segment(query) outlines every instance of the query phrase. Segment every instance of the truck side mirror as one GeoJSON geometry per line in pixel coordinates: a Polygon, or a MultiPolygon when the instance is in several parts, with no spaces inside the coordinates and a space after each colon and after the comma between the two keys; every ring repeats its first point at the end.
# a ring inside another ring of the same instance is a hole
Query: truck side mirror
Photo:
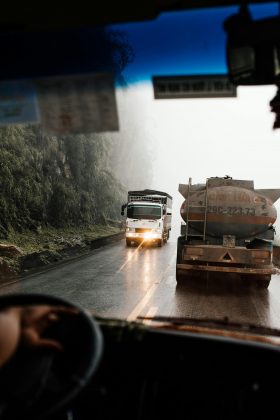
{"type": "Polygon", "coordinates": [[[127,204],[123,204],[121,207],[121,215],[124,216],[124,211],[127,206],[127,204]]]}

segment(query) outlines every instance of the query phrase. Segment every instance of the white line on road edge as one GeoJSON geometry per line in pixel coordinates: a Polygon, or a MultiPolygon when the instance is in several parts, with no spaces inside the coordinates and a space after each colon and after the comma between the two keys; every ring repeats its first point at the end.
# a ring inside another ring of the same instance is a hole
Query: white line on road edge
{"type": "Polygon", "coordinates": [[[145,295],[141,300],[136,306],[132,312],[128,315],[127,320],[128,321],[132,321],[136,320],[138,316],[139,316],[143,309],[151,298],[166,274],[172,265],[176,257],[177,252],[176,250],[170,259],[168,264],[166,268],[162,273],[159,278],[159,280],[154,283],[148,290],[145,295]]]}

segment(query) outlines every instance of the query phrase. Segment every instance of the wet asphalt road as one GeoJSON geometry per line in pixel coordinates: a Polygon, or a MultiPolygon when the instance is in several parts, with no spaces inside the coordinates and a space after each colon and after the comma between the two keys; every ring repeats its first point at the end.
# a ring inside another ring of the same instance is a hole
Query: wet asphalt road
{"type": "Polygon", "coordinates": [[[150,316],[159,315],[180,317],[211,318],[221,318],[228,317],[231,321],[246,322],[280,328],[280,275],[274,275],[268,290],[261,290],[244,287],[233,278],[225,277],[219,282],[208,280],[198,283],[187,284],[178,287],[175,278],[176,248],[176,235],[172,236],[167,244],[161,248],[150,246],[126,248],[124,240],[95,250],[89,255],[58,266],[43,272],[35,274],[0,288],[0,294],[13,293],[46,293],[65,298],[102,316],[133,320],[140,316],[150,316]]]}

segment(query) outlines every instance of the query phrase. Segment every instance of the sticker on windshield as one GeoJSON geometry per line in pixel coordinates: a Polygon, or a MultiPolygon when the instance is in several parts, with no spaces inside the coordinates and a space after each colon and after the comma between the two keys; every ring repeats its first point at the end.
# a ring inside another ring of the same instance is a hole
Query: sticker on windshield
{"type": "Polygon", "coordinates": [[[117,131],[119,128],[113,75],[109,73],[94,74],[60,77],[55,77],[36,80],[41,118],[42,126],[45,132],[55,135],[66,134],[77,134],[110,131],[117,131]]]}
{"type": "Polygon", "coordinates": [[[0,125],[4,125],[30,123],[38,123],[40,119],[36,95],[36,91],[32,81],[26,80],[19,80],[15,81],[6,81],[0,83],[0,125]]]}
{"type": "Polygon", "coordinates": [[[153,77],[154,95],[155,99],[165,99],[188,98],[216,98],[237,97],[237,87],[230,83],[228,76],[224,75],[203,75],[201,76],[157,76],[153,77]]]}

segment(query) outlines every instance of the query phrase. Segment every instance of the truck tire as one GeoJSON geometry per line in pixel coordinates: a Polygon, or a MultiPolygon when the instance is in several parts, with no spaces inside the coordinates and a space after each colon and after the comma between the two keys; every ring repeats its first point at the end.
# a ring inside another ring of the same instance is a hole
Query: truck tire
{"type": "MultiPolygon", "coordinates": [[[[177,255],[176,264],[178,264],[182,263],[183,258],[182,257],[182,253],[183,247],[184,237],[180,236],[177,240],[177,255]]],[[[187,278],[182,271],[178,270],[176,266],[176,278],[177,284],[182,284],[187,278]]]]}
{"type": "Polygon", "coordinates": [[[176,268],[176,280],[177,284],[182,284],[184,281],[184,276],[181,271],[176,268]]]}
{"type": "Polygon", "coordinates": [[[267,289],[269,287],[270,281],[271,280],[267,280],[259,282],[262,284],[258,287],[260,288],[267,289]]]}
{"type": "Polygon", "coordinates": [[[178,236],[177,243],[177,258],[176,263],[178,264],[182,263],[183,258],[182,257],[182,252],[183,248],[184,238],[185,237],[181,236],[179,238],[178,236]]]}
{"type": "Polygon", "coordinates": [[[169,230],[168,230],[165,235],[164,240],[164,241],[166,244],[170,236],[170,234],[169,230]]]}
{"type": "Polygon", "coordinates": [[[162,247],[164,242],[163,238],[161,238],[157,243],[158,247],[162,247]]]}
{"type": "Polygon", "coordinates": [[[194,278],[194,273],[191,271],[186,271],[178,270],[176,267],[176,279],[177,285],[180,285],[185,284],[192,281],[194,278]]]}
{"type": "Polygon", "coordinates": [[[245,275],[247,274],[243,275],[242,274],[241,278],[244,282],[244,285],[246,285],[254,289],[266,289],[268,288],[270,283],[271,277],[270,275],[261,275],[263,276],[257,275],[245,275]]]}
{"type": "Polygon", "coordinates": [[[271,276],[269,275],[265,275],[255,281],[256,288],[261,289],[267,289],[269,287],[271,276]]]}
{"type": "Polygon", "coordinates": [[[126,246],[129,247],[131,246],[132,241],[130,239],[126,239],[126,246]]]}

